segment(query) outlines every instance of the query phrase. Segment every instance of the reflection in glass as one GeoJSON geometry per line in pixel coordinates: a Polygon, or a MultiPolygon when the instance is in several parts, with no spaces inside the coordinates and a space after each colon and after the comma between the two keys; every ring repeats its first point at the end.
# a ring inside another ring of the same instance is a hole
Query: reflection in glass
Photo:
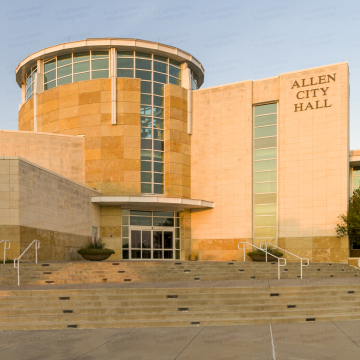
{"type": "Polygon", "coordinates": [[[136,248],[141,248],[141,231],[139,230],[132,230],[131,233],[131,246],[133,249],[136,248]]]}
{"type": "Polygon", "coordinates": [[[151,248],[151,231],[142,231],[142,248],[151,248]]]}
{"type": "Polygon", "coordinates": [[[266,148],[275,147],[277,146],[277,137],[275,136],[273,137],[264,138],[256,139],[254,141],[254,149],[266,148]]]}
{"type": "Polygon", "coordinates": [[[276,135],[277,133],[277,127],[276,125],[274,126],[267,126],[255,128],[254,133],[254,137],[257,138],[272,136],[276,135]]]}
{"type": "Polygon", "coordinates": [[[277,187],[276,182],[270,182],[266,183],[255,183],[254,186],[254,193],[272,193],[277,191],[277,187]]]}
{"type": "Polygon", "coordinates": [[[277,149],[275,148],[270,148],[266,149],[254,150],[254,160],[271,159],[273,159],[277,157],[277,149]]]}
{"type": "Polygon", "coordinates": [[[255,127],[260,126],[270,125],[278,123],[277,122],[277,114],[272,114],[270,115],[266,115],[255,117],[255,127]]]}
{"type": "Polygon", "coordinates": [[[272,170],[277,168],[277,160],[262,160],[260,161],[255,161],[254,164],[254,171],[261,171],[268,170],[272,170]]]}
{"type": "Polygon", "coordinates": [[[162,231],[153,231],[153,249],[162,249],[163,247],[162,231]]]}
{"type": "Polygon", "coordinates": [[[254,194],[254,204],[272,204],[277,202],[277,194],[275,193],[271,193],[269,194],[254,194]]]}

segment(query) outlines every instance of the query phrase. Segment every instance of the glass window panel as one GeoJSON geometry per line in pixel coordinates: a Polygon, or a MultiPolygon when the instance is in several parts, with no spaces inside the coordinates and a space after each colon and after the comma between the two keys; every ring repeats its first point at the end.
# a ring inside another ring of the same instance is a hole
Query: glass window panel
{"type": "Polygon", "coordinates": [[[142,247],[143,249],[146,248],[150,249],[151,247],[151,231],[142,231],[142,247]]]}
{"type": "Polygon", "coordinates": [[[168,69],[168,65],[166,64],[155,61],[153,63],[153,68],[154,66],[153,70],[159,72],[164,73],[166,74],[168,69]]]}
{"type": "MultiPolygon", "coordinates": [[[[151,217],[139,216],[130,216],[130,225],[133,226],[152,226],[152,224],[151,217]]],[[[133,231],[130,232],[133,233],[133,231]]]]}
{"type": "Polygon", "coordinates": [[[109,71],[107,70],[102,70],[100,71],[92,71],[92,79],[105,78],[109,78],[109,71]]]}
{"type": "Polygon", "coordinates": [[[275,226],[277,225],[277,221],[276,216],[255,216],[254,221],[254,225],[257,226],[275,226]]]}
{"type": "Polygon", "coordinates": [[[154,103],[153,101],[154,106],[160,106],[164,107],[164,97],[154,96],[153,95],[153,99],[154,103]]]}
{"type": "Polygon", "coordinates": [[[122,253],[122,259],[127,260],[129,259],[129,250],[123,250],[122,253]]]}
{"type": "Polygon", "coordinates": [[[150,128],[141,128],[141,137],[144,138],[151,138],[152,136],[152,129],[150,128]]]}
{"type": "Polygon", "coordinates": [[[132,51],[119,51],[118,49],[117,54],[118,57],[134,56],[134,52],[132,51]]]}
{"type": "Polygon", "coordinates": [[[73,76],[73,80],[74,82],[86,80],[90,80],[90,72],[86,72],[88,73],[74,74],[73,76]]]}
{"type": "Polygon", "coordinates": [[[161,56],[157,55],[154,55],[154,59],[157,60],[165,62],[169,61],[168,60],[168,58],[161,56]]]}
{"type": "MultiPolygon", "coordinates": [[[[175,231],[176,238],[180,238],[180,229],[178,228],[176,228],[175,231]]],[[[176,220],[178,220],[177,218],[176,220]]]]}
{"type": "Polygon", "coordinates": [[[85,60],[89,60],[90,58],[90,52],[82,52],[80,53],[74,53],[73,55],[73,59],[74,63],[77,62],[83,61],[85,60]]]}
{"type": "Polygon", "coordinates": [[[166,217],[168,218],[162,217],[154,217],[153,220],[153,226],[169,226],[173,227],[174,225],[174,218],[172,217],[166,217]]]}
{"type": "Polygon", "coordinates": [[[151,117],[147,117],[141,116],[141,126],[147,127],[151,127],[151,117]]]}
{"type": "Polygon", "coordinates": [[[170,58],[169,59],[170,64],[180,67],[181,63],[177,61],[170,58]]]}
{"type": "Polygon", "coordinates": [[[276,171],[272,171],[258,172],[254,173],[254,180],[255,184],[257,182],[276,181],[277,179],[277,171],[275,170],[276,171]]]}
{"type": "Polygon", "coordinates": [[[254,194],[254,204],[275,204],[277,201],[277,194],[275,193],[270,193],[268,194],[254,194]]]}
{"type": "Polygon", "coordinates": [[[152,212],[150,211],[142,211],[134,210],[130,210],[130,215],[134,215],[147,216],[152,216],[152,212]]]}
{"type": "Polygon", "coordinates": [[[254,186],[254,193],[272,193],[277,191],[277,189],[276,182],[271,182],[267,183],[255,183],[254,186]]]}
{"type": "Polygon", "coordinates": [[[254,171],[261,171],[268,170],[272,170],[277,168],[277,160],[262,160],[260,161],[255,161],[254,164],[254,171]]]}
{"type": "Polygon", "coordinates": [[[180,78],[181,71],[180,69],[170,65],[169,68],[169,73],[170,75],[175,77],[180,78]]]}
{"type": "Polygon", "coordinates": [[[276,135],[277,130],[277,126],[276,125],[274,126],[270,126],[255,128],[254,131],[254,137],[257,138],[263,137],[272,136],[276,135]]]}
{"type": "Polygon", "coordinates": [[[360,176],[360,169],[358,167],[354,167],[353,170],[353,176],[360,176]]]}
{"type": "MultiPolygon", "coordinates": [[[[181,86],[181,82],[180,80],[170,76],[169,79],[169,83],[174,84],[180,86],[181,86]]],[[[197,89],[193,87],[192,87],[192,89],[197,89]]]]}
{"type": "Polygon", "coordinates": [[[154,183],[158,183],[162,184],[164,182],[164,178],[163,174],[158,173],[154,173],[154,183]]]}
{"type": "Polygon", "coordinates": [[[142,259],[151,259],[151,250],[142,250],[142,259]]]}
{"type": "Polygon", "coordinates": [[[154,163],[154,172],[162,172],[160,173],[164,172],[164,167],[163,163],[155,162],[154,163]]]}
{"type": "Polygon", "coordinates": [[[173,237],[173,232],[164,231],[164,249],[173,249],[174,244],[173,237]]]}
{"type": "Polygon", "coordinates": [[[163,74],[157,73],[154,72],[154,81],[161,83],[167,84],[167,80],[168,76],[163,74]]]}
{"type": "Polygon", "coordinates": [[[160,231],[154,231],[153,234],[153,249],[162,249],[163,245],[162,232],[160,231]]]}
{"type": "Polygon", "coordinates": [[[129,248],[129,239],[127,238],[123,238],[122,241],[122,248],[129,248]]]}
{"type": "Polygon", "coordinates": [[[129,227],[127,226],[123,226],[121,227],[122,229],[122,237],[129,237],[129,227]]]}
{"type": "MultiPolygon", "coordinates": [[[[178,218],[176,218],[176,221],[175,226],[180,227],[180,219],[178,218]]],[[[178,236],[177,235],[177,237],[178,237],[178,236]]]]}
{"type": "Polygon", "coordinates": [[[68,77],[64,77],[60,79],[58,79],[57,84],[59,86],[65,84],[71,83],[72,81],[72,76],[66,76],[68,77]]]}
{"type": "Polygon", "coordinates": [[[134,77],[134,70],[124,69],[118,69],[117,72],[117,77],[119,78],[123,77],[132,78],[134,77]]]}
{"type": "Polygon", "coordinates": [[[53,81],[49,83],[44,85],[44,90],[47,90],[52,88],[56,86],[56,81],[53,81]]]}
{"type": "Polygon", "coordinates": [[[151,115],[151,111],[152,107],[150,106],[140,106],[140,114],[143,115],[151,115]]]}
{"type": "Polygon", "coordinates": [[[109,51],[92,51],[91,53],[91,57],[92,59],[97,58],[101,58],[110,56],[109,55],[109,51]]]}
{"type": "Polygon", "coordinates": [[[145,81],[141,81],[141,93],[147,93],[151,94],[151,82],[145,81]]]}
{"type": "Polygon", "coordinates": [[[254,237],[258,238],[261,237],[269,237],[276,236],[277,230],[277,228],[275,227],[261,227],[257,228],[254,228],[254,237]]]}
{"type": "Polygon", "coordinates": [[[157,150],[164,151],[164,142],[162,141],[154,140],[154,150],[157,150]]]}
{"type": "Polygon", "coordinates": [[[181,259],[180,252],[178,249],[175,253],[176,253],[176,260],[180,260],[181,259]]]}
{"type": "Polygon", "coordinates": [[[141,161],[141,171],[151,171],[151,162],[149,161],[141,161]]]}
{"type": "Polygon", "coordinates": [[[130,69],[134,68],[134,59],[132,58],[118,58],[117,61],[117,68],[125,68],[130,69]]]}
{"type": "Polygon", "coordinates": [[[136,57],[140,57],[151,58],[151,54],[147,53],[140,52],[136,52],[136,57]]]}
{"type": "Polygon", "coordinates": [[[122,225],[129,225],[129,220],[128,216],[123,216],[122,219],[122,225]]]}
{"type": "Polygon", "coordinates": [[[151,95],[141,94],[141,104],[147,104],[151,105],[152,102],[151,95]]]}
{"type": "Polygon", "coordinates": [[[173,259],[173,251],[171,250],[164,250],[164,259],[173,259]]]}
{"type": "Polygon", "coordinates": [[[99,60],[92,60],[91,64],[92,70],[108,69],[109,67],[109,59],[101,59],[99,60]]]}
{"type": "Polygon", "coordinates": [[[266,115],[255,117],[255,127],[260,126],[270,125],[278,123],[277,122],[277,114],[269,114],[271,115],[266,115]]]}
{"type": "Polygon", "coordinates": [[[58,56],[57,61],[57,67],[60,67],[65,65],[73,63],[72,62],[72,54],[70,54],[68,55],[58,56]]]}
{"type": "Polygon", "coordinates": [[[161,130],[154,129],[154,139],[160,140],[164,140],[164,132],[165,131],[161,130]]]}
{"type": "Polygon", "coordinates": [[[67,65],[69,66],[65,66],[61,68],[58,68],[57,71],[57,76],[59,77],[68,76],[66,75],[71,75],[72,73],[72,65],[67,65]]]}
{"type": "Polygon", "coordinates": [[[163,152],[159,152],[155,151],[154,154],[154,160],[157,161],[164,161],[164,154],[163,152]]]}
{"type": "Polygon", "coordinates": [[[55,69],[56,65],[56,59],[52,59],[51,61],[44,63],[44,71],[45,73],[51,70],[55,69]]]}
{"type": "Polygon", "coordinates": [[[153,216],[174,217],[174,212],[166,212],[158,211],[154,211],[153,214],[153,216]]]}
{"type": "Polygon", "coordinates": [[[150,71],[136,70],[136,74],[135,77],[138,78],[145,80],[151,80],[151,75],[152,73],[150,71]]]}
{"type": "Polygon", "coordinates": [[[153,93],[156,95],[164,96],[164,86],[163,84],[155,83],[153,85],[153,93]]]}
{"type": "Polygon", "coordinates": [[[55,80],[56,76],[56,70],[52,70],[54,71],[51,71],[45,74],[44,77],[44,81],[45,83],[50,81],[55,80]]]}
{"type": "Polygon", "coordinates": [[[146,139],[141,139],[141,149],[152,149],[152,140],[146,139]]]}
{"type": "Polygon", "coordinates": [[[277,138],[276,136],[274,137],[265,138],[255,139],[254,142],[254,149],[267,148],[272,147],[276,147],[277,145],[277,138]]]}
{"type": "Polygon", "coordinates": [[[255,150],[254,153],[254,160],[271,159],[276,158],[277,156],[277,149],[275,148],[268,148],[270,149],[265,149],[255,150]]]}
{"type": "Polygon", "coordinates": [[[151,150],[141,150],[141,160],[151,160],[152,158],[151,150]]]}
{"type": "Polygon", "coordinates": [[[163,119],[155,118],[153,120],[153,126],[154,128],[163,129],[164,127],[164,123],[163,119]]]}
{"type": "Polygon", "coordinates": [[[353,186],[359,187],[360,185],[360,177],[353,177],[353,186]]]}
{"type": "Polygon", "coordinates": [[[129,210],[125,209],[123,209],[122,208],[121,213],[123,216],[128,215],[129,215],[129,210]]]}
{"type": "Polygon", "coordinates": [[[132,250],[131,253],[131,258],[134,259],[141,259],[141,250],[132,250]]]}
{"type": "Polygon", "coordinates": [[[153,110],[153,116],[158,117],[162,117],[163,119],[164,115],[164,109],[162,108],[154,107],[153,110]]]}
{"type": "Polygon", "coordinates": [[[76,63],[73,66],[73,71],[74,73],[78,73],[88,71],[90,70],[90,61],[84,61],[86,62],[76,63]]]}
{"type": "Polygon", "coordinates": [[[152,61],[150,60],[140,59],[136,59],[135,65],[136,69],[149,70],[151,70],[152,69],[151,64],[152,66],[152,61]]]}
{"type": "Polygon", "coordinates": [[[152,179],[152,173],[148,172],[150,173],[142,172],[141,175],[141,182],[146,182],[151,183],[152,179]]]}
{"type": "Polygon", "coordinates": [[[276,215],[277,211],[277,206],[276,204],[273,204],[269,205],[255,205],[254,208],[254,215],[276,215]]]}
{"type": "Polygon", "coordinates": [[[265,114],[276,113],[277,111],[277,104],[275,103],[271,103],[273,104],[268,104],[257,106],[255,106],[255,115],[260,115],[265,114]]]}
{"type": "Polygon", "coordinates": [[[158,194],[162,194],[164,193],[164,189],[163,185],[161,185],[155,184],[154,187],[154,193],[158,194]]]}

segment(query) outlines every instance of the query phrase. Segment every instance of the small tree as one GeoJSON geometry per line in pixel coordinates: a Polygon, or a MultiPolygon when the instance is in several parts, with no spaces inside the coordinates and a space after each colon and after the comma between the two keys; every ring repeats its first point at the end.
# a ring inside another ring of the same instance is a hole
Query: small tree
{"type": "Polygon", "coordinates": [[[349,240],[355,244],[360,244],[360,188],[354,190],[353,195],[350,199],[349,204],[349,208],[347,214],[342,214],[338,216],[342,220],[341,223],[336,225],[336,230],[338,237],[342,237],[347,235],[349,236],[349,240]]]}

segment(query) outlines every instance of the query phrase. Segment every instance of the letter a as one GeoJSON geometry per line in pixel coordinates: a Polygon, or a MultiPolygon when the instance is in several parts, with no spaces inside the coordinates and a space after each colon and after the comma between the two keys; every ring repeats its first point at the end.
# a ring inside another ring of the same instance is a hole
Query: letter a
{"type": "Polygon", "coordinates": [[[300,88],[300,87],[297,81],[295,81],[291,89],[295,88],[293,87],[295,86],[299,88],[300,88]]]}
{"type": "Polygon", "coordinates": [[[304,111],[305,111],[309,108],[313,110],[314,109],[310,102],[309,102],[306,107],[304,111]]]}

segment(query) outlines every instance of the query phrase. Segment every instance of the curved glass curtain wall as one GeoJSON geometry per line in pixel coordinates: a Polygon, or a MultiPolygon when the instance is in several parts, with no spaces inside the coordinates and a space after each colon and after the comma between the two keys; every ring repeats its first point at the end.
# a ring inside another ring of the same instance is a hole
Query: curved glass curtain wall
{"type": "Polygon", "coordinates": [[[88,52],[74,53],[55,57],[44,62],[44,90],[47,90],[57,86],[79,81],[103,78],[109,78],[109,51],[86,51],[88,52]]]}
{"type": "Polygon", "coordinates": [[[261,105],[254,107],[254,116],[253,171],[253,223],[254,245],[258,246],[263,242],[270,242],[276,245],[277,233],[277,103],[261,105]]]}
{"type": "Polygon", "coordinates": [[[150,194],[164,194],[164,86],[165,84],[170,83],[181,86],[181,76],[180,63],[169,58],[142,52],[128,51],[117,51],[117,77],[141,78],[141,106],[140,110],[141,114],[141,193],[150,194]]]}
{"type": "Polygon", "coordinates": [[[194,90],[198,89],[198,81],[197,76],[194,71],[190,69],[191,83],[191,89],[194,90]]]}
{"type": "Polygon", "coordinates": [[[29,100],[34,94],[35,79],[35,75],[37,72],[37,66],[35,66],[30,69],[30,71],[26,74],[25,87],[25,101],[29,100]]]}

